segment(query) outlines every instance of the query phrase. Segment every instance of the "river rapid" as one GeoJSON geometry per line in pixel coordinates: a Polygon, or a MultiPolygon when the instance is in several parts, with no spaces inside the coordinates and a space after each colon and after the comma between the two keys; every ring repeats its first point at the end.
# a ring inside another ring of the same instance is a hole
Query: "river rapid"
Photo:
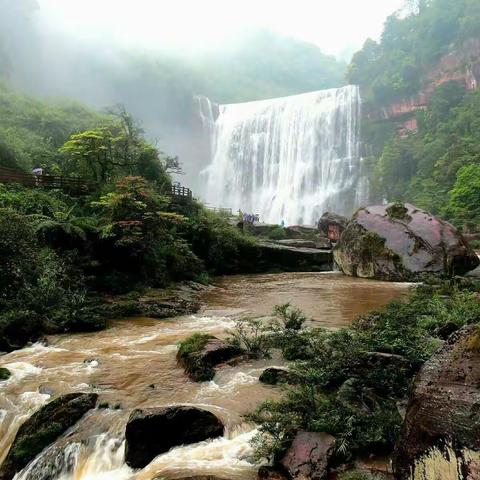
{"type": "Polygon", "coordinates": [[[13,374],[9,380],[0,383],[0,464],[4,459],[20,425],[44,404],[62,394],[73,392],[95,392],[99,394],[99,402],[108,402],[110,408],[92,410],[72,429],[17,476],[16,480],[145,480],[160,478],[175,479],[196,476],[212,476],[232,480],[247,480],[255,478],[258,467],[253,461],[250,441],[256,429],[242,420],[242,415],[267,398],[274,398],[281,393],[281,389],[260,384],[257,379],[265,367],[282,364],[280,359],[253,361],[219,370],[213,381],[199,384],[190,381],[176,362],[177,343],[197,331],[223,336],[241,315],[268,315],[275,304],[290,302],[304,310],[313,325],[336,328],[349,324],[359,315],[380,307],[390,300],[407,294],[408,285],[355,279],[336,273],[288,273],[267,275],[235,276],[218,279],[215,287],[203,294],[201,311],[197,314],[164,320],[138,318],[113,321],[107,330],[95,333],[52,336],[48,338],[48,346],[37,344],[0,357],[0,366],[8,368],[13,374]],[[215,440],[177,448],[157,457],[142,471],[132,471],[124,462],[124,428],[133,408],[159,407],[173,404],[189,404],[205,408],[217,414],[227,426],[225,436],[215,440]]]}

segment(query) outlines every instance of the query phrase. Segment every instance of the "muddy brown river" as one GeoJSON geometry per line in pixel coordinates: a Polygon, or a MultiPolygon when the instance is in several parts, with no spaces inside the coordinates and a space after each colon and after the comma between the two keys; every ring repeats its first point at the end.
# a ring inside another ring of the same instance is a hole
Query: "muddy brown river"
{"type": "Polygon", "coordinates": [[[237,276],[218,279],[215,288],[203,294],[203,307],[199,314],[164,320],[141,318],[114,321],[107,330],[97,333],[51,336],[47,347],[39,344],[0,357],[0,366],[8,368],[13,374],[8,381],[0,383],[0,463],[3,459],[20,425],[37,409],[59,395],[72,392],[97,392],[101,402],[108,402],[111,408],[91,411],[71,431],[14,478],[25,480],[147,480],[159,478],[174,479],[202,475],[210,475],[233,480],[254,479],[258,468],[253,459],[250,441],[255,434],[255,426],[244,423],[242,415],[255,407],[260,401],[280,394],[280,389],[259,384],[258,377],[265,367],[282,363],[278,358],[250,362],[220,370],[213,381],[200,384],[189,381],[176,361],[177,343],[197,331],[223,336],[231,328],[235,319],[243,315],[268,315],[275,304],[290,302],[303,309],[314,325],[335,328],[346,325],[359,315],[380,307],[390,300],[406,294],[409,285],[356,279],[336,273],[288,273],[284,274],[237,276]],[[174,449],[154,459],[143,471],[133,471],[124,462],[124,447],[123,434],[129,414],[135,408],[166,406],[174,404],[191,404],[211,410],[223,420],[227,428],[224,438],[174,449]]]}

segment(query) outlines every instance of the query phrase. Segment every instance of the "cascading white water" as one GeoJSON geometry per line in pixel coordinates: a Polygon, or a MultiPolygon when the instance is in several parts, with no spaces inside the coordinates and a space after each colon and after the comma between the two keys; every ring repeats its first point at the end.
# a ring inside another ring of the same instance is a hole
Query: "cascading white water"
{"type": "Polygon", "coordinates": [[[288,224],[315,224],[323,212],[329,210],[348,215],[367,200],[368,184],[362,165],[359,136],[361,100],[358,86],[348,86],[343,88],[320,91],[276,99],[220,106],[218,118],[214,122],[212,145],[212,160],[205,172],[208,177],[203,197],[212,205],[240,209],[245,212],[260,214],[261,221],[279,223],[283,220],[288,224]]]}

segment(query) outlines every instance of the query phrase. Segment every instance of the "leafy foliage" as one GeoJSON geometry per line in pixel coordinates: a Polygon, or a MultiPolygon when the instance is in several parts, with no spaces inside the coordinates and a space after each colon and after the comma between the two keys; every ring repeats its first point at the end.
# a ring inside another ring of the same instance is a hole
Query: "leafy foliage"
{"type": "MultiPolygon", "coordinates": [[[[292,368],[298,383],[290,387],[281,400],[264,402],[247,418],[259,424],[259,434],[254,441],[258,456],[278,460],[298,430],[325,432],[335,435],[337,457],[342,460],[349,459],[358,454],[391,452],[398,437],[402,421],[395,402],[407,398],[414,374],[432,354],[446,335],[466,324],[477,324],[480,320],[480,308],[475,285],[425,281],[424,285],[415,288],[407,302],[391,302],[383,310],[362,316],[349,327],[334,332],[319,328],[295,330],[295,348],[287,350],[290,360],[294,360],[292,368]]],[[[276,334],[278,339],[288,338],[288,321],[276,334]]],[[[280,315],[289,310],[289,306],[280,306],[275,309],[280,315]]],[[[281,340],[274,346],[282,348],[281,340]]],[[[289,338],[284,343],[292,343],[289,338]]]]}
{"type": "Polygon", "coordinates": [[[374,175],[372,180],[373,194],[376,200],[386,199],[412,202],[418,206],[450,220],[467,231],[479,229],[480,223],[480,213],[477,208],[479,191],[478,174],[480,135],[480,92],[476,91],[467,94],[455,81],[438,87],[432,96],[428,109],[417,113],[419,133],[402,138],[388,136],[383,151],[379,140],[379,155],[377,160],[374,159],[374,175]]]}
{"type": "Polygon", "coordinates": [[[406,15],[394,14],[387,19],[380,43],[370,39],[366,41],[362,50],[355,54],[348,69],[347,78],[349,82],[365,86],[367,90],[367,101],[384,104],[401,97],[411,97],[419,92],[423,75],[450,49],[461,46],[467,39],[479,37],[478,29],[472,28],[480,20],[480,9],[476,0],[422,0],[419,4],[419,8],[406,15]]]}

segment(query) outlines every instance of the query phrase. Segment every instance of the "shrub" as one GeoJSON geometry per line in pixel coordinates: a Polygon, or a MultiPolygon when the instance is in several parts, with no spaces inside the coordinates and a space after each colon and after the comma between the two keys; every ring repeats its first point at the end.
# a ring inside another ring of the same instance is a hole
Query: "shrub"
{"type": "Polygon", "coordinates": [[[259,435],[254,442],[259,456],[278,458],[297,429],[330,433],[336,437],[337,454],[345,460],[358,454],[373,453],[387,454],[391,452],[398,436],[402,422],[396,404],[397,400],[407,398],[414,374],[432,354],[440,343],[439,337],[450,324],[456,329],[465,324],[478,324],[480,305],[472,284],[433,282],[429,279],[425,285],[415,288],[407,302],[392,301],[383,310],[359,317],[351,326],[335,331],[320,329],[295,330],[286,328],[292,318],[291,312],[295,312],[293,327],[302,326],[304,319],[301,313],[287,305],[276,307],[276,312],[282,320],[276,333],[276,346],[281,348],[285,357],[296,360],[292,369],[299,383],[292,386],[281,400],[262,403],[248,418],[260,424],[259,435]]]}
{"type": "Polygon", "coordinates": [[[27,343],[37,341],[41,335],[43,324],[41,317],[33,311],[29,310],[17,310],[16,309],[0,313],[0,351],[8,352],[22,347],[27,343]]]}
{"type": "Polygon", "coordinates": [[[26,217],[9,208],[2,208],[0,211],[0,297],[7,298],[14,296],[19,289],[34,276],[36,265],[35,266],[38,248],[32,228],[26,217]]]}
{"type": "Polygon", "coordinates": [[[273,335],[277,325],[264,319],[248,318],[241,318],[235,322],[235,327],[229,332],[230,334],[228,341],[233,345],[245,351],[246,354],[254,358],[270,358],[270,354],[274,344],[274,339],[273,335]]]}

